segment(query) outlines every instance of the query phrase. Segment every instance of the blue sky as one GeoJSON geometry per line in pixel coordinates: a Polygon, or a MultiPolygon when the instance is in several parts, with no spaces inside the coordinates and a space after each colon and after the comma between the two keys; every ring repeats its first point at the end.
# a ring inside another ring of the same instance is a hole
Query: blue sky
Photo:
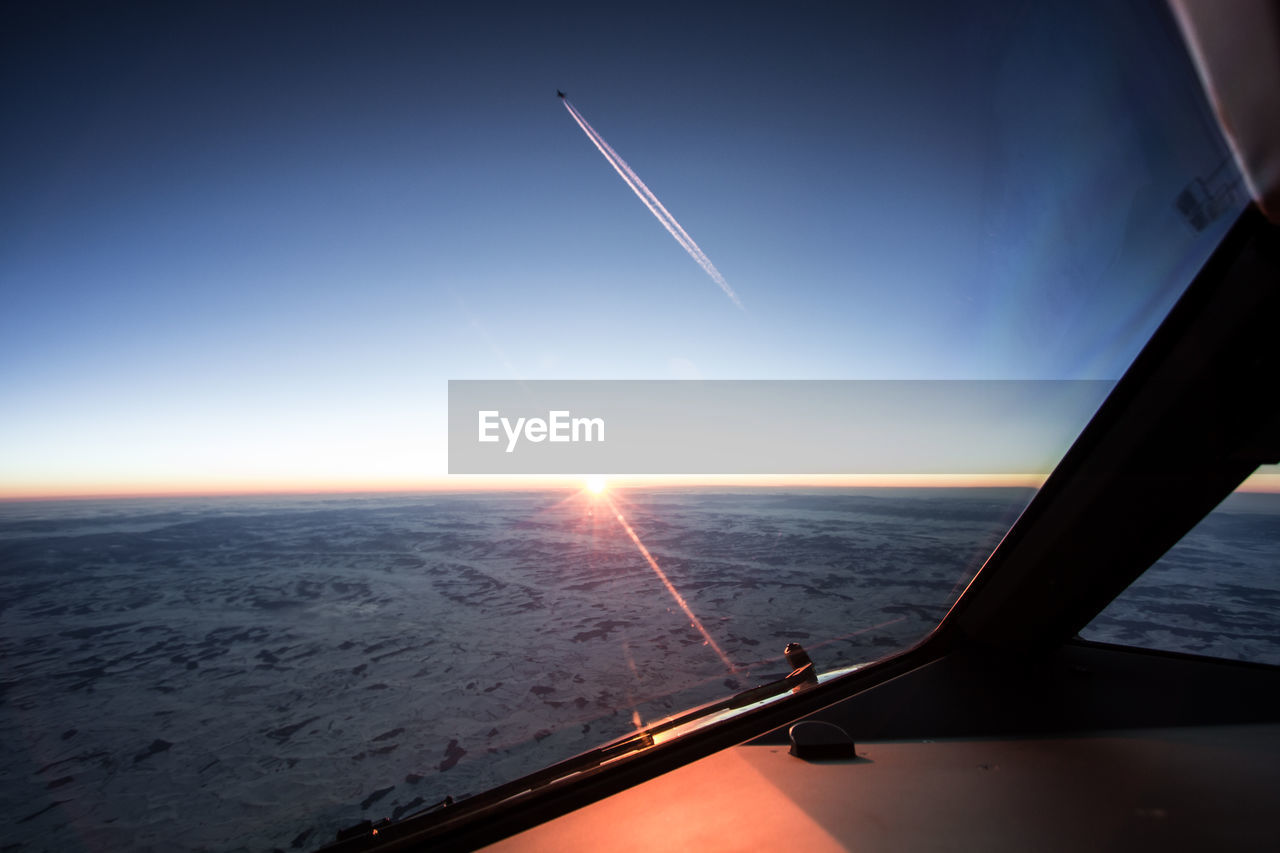
{"type": "Polygon", "coordinates": [[[817,4],[489,6],[443,13],[432,4],[363,3],[129,4],[76,3],[10,8],[5,13],[0,266],[0,494],[415,483],[443,475],[446,380],[492,378],[1116,378],[1226,226],[1196,235],[1171,205],[1180,188],[1225,158],[1164,9],[1103,4],[817,4]],[[623,184],[554,97],[560,87],[705,250],[743,301],[739,312],[623,184]]]}

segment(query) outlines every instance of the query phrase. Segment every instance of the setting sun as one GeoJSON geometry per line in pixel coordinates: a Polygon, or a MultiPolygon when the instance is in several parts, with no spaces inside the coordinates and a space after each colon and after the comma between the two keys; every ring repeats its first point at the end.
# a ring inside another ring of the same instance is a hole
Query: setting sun
{"type": "Polygon", "coordinates": [[[602,476],[592,476],[586,478],[585,483],[586,490],[597,495],[601,494],[606,490],[607,486],[606,479],[602,476]]]}

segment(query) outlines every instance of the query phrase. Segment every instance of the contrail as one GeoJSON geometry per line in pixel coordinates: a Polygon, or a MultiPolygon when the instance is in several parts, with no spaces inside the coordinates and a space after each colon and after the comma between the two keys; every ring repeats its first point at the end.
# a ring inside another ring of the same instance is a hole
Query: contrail
{"type": "Polygon", "coordinates": [[[566,98],[561,98],[565,107],[584,132],[614,169],[672,236],[731,300],[741,310],[745,310],[739,298],[718,270],[703,251],[631,168],[591,126],[566,98]]]}

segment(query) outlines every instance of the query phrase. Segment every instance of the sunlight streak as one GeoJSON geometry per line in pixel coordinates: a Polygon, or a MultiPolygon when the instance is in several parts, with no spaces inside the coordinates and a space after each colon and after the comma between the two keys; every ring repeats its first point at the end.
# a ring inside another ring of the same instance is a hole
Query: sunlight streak
{"type": "MultiPolygon", "coordinates": [[[[629,668],[633,676],[636,690],[642,690],[642,679],[627,641],[624,637],[621,642],[623,652],[629,668]]],[[[644,727],[644,721],[638,709],[638,703],[629,685],[626,690],[627,696],[627,703],[632,709],[632,720],[636,730],[640,732],[644,727]]]]}
{"type": "Polygon", "coordinates": [[[679,593],[630,525],[610,497],[605,494],[604,499],[609,505],[617,520],[679,607],[690,620],[690,624],[701,634],[705,642],[717,655],[732,674],[737,674],[740,670],[732,662],[711,636],[689,606],[683,596],[679,593]]]}

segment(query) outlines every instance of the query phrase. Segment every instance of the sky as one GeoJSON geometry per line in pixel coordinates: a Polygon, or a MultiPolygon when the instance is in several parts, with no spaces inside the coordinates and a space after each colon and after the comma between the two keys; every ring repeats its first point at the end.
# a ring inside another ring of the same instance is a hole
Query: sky
{"type": "Polygon", "coordinates": [[[1229,224],[1229,215],[1197,234],[1172,206],[1179,190],[1227,158],[1172,23],[1159,3],[484,4],[455,9],[420,3],[30,3],[5,4],[0,62],[5,129],[0,150],[0,496],[258,489],[411,488],[446,482],[446,395],[448,379],[1117,379],[1229,224]],[[643,206],[556,98],[558,88],[638,174],[712,261],[743,303],[739,309],[643,206]]]}

